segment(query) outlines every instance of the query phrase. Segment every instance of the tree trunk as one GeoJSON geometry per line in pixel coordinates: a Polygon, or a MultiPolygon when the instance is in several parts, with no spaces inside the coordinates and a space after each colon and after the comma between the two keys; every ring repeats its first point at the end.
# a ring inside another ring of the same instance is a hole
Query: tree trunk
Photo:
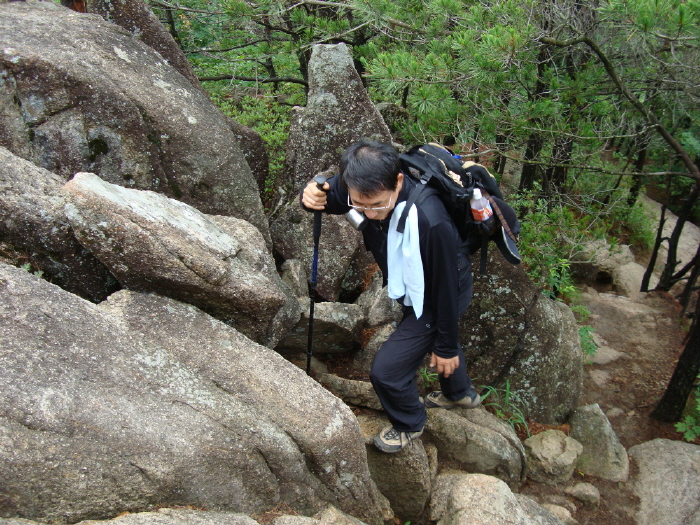
{"type": "Polygon", "coordinates": [[[696,183],[693,188],[678,216],[676,224],[669,240],[668,253],[668,257],[658,283],[655,289],[663,291],[669,291],[673,285],[677,283],[683,276],[675,273],[675,269],[678,264],[677,255],[677,250],[682,230],[691,213],[693,206],[698,198],[698,184],[696,183]]]}
{"type": "Polygon", "coordinates": [[[539,165],[528,163],[528,161],[536,159],[543,147],[544,142],[541,136],[537,132],[530,135],[528,140],[524,158],[524,163],[521,175],[519,187],[520,191],[532,189],[535,181],[538,179],[539,169],[539,165]]]}
{"type": "Polygon", "coordinates": [[[680,357],[663,397],[650,415],[654,419],[665,422],[674,422],[680,419],[694,386],[695,381],[700,371],[700,323],[696,314],[685,347],[680,357]]]}
{"type": "Polygon", "coordinates": [[[640,288],[640,292],[649,292],[649,283],[655,267],[660,247],[664,239],[663,236],[663,228],[666,221],[665,212],[666,214],[666,206],[662,205],[654,246],[651,253],[649,262],[644,274],[643,277],[640,288]]]}

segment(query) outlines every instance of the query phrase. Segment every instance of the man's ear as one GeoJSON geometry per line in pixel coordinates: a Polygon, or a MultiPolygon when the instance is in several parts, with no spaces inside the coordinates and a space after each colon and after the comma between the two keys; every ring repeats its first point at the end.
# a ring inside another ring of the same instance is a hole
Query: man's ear
{"type": "Polygon", "coordinates": [[[396,189],[399,193],[401,191],[403,183],[404,175],[402,172],[399,172],[397,176],[397,180],[396,189]]]}

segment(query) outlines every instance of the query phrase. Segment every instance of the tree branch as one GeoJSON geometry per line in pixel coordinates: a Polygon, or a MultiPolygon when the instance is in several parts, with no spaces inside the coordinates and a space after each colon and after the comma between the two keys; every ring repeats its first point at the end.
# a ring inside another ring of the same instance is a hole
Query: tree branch
{"type": "Polygon", "coordinates": [[[580,37],[563,41],[548,37],[541,37],[537,40],[544,44],[552,45],[558,47],[568,47],[582,43],[586,44],[597,56],[605,68],[607,73],[622,95],[644,116],[647,121],[655,127],[657,131],[671,148],[676,152],[689,172],[687,175],[700,184],[700,171],[682,146],[661,123],[653,112],[638,99],[625,85],[607,56],[599,46],[593,40],[586,36],[580,37]]]}
{"type": "Polygon", "coordinates": [[[237,46],[227,48],[219,49],[211,49],[205,48],[196,50],[184,51],[185,54],[210,53],[217,53],[226,52],[238,49],[241,49],[250,46],[255,45],[262,42],[267,42],[271,39],[266,38],[250,42],[237,46]]]}
{"type": "Polygon", "coordinates": [[[206,10],[189,8],[176,5],[160,0],[150,0],[150,3],[156,6],[167,9],[190,12],[212,15],[223,15],[227,13],[218,11],[208,11],[206,10]]]}
{"type": "Polygon", "coordinates": [[[248,81],[262,83],[270,83],[279,82],[296,83],[308,87],[308,82],[302,79],[290,77],[264,78],[260,78],[236,75],[220,75],[218,76],[197,77],[200,82],[209,81],[231,80],[248,81]]]}
{"type": "MultiPolygon", "coordinates": [[[[314,5],[324,7],[334,7],[347,9],[352,10],[356,10],[358,9],[350,5],[336,2],[325,1],[319,0],[301,0],[298,5],[314,5]]],[[[385,21],[393,25],[414,31],[417,30],[410,25],[398,20],[388,17],[382,17],[385,21]]]]}

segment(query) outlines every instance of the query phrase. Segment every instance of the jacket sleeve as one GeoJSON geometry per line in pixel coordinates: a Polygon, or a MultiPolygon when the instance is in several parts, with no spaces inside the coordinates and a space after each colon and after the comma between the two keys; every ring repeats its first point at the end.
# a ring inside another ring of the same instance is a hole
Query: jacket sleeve
{"type": "MultiPolygon", "coordinates": [[[[327,204],[324,213],[339,215],[347,213],[351,208],[347,205],[348,193],[347,191],[340,182],[340,177],[335,175],[327,180],[330,186],[330,190],[327,193],[327,204]]],[[[305,210],[311,212],[316,211],[308,209],[304,206],[301,199],[302,199],[304,188],[301,188],[299,195],[299,202],[301,207],[305,210]]]]}
{"type": "Polygon", "coordinates": [[[426,277],[430,279],[431,286],[429,299],[437,329],[437,335],[433,351],[437,356],[445,358],[451,358],[457,355],[459,346],[458,328],[459,316],[459,277],[457,252],[459,235],[451,221],[443,221],[431,227],[425,240],[424,260],[427,260],[426,277]]]}

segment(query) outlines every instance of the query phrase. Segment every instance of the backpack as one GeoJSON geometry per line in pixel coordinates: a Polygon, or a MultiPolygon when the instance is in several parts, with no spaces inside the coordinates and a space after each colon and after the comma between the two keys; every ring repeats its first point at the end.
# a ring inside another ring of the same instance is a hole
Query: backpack
{"type": "Polygon", "coordinates": [[[439,196],[467,247],[470,256],[481,248],[480,274],[486,274],[487,247],[489,240],[493,240],[507,261],[517,265],[521,260],[515,243],[520,229],[520,225],[514,210],[504,201],[496,180],[483,166],[470,162],[462,162],[462,158],[443,146],[431,143],[412,147],[408,152],[400,155],[401,171],[419,182],[410,193],[397,226],[397,231],[403,233],[408,212],[413,204],[418,204],[428,196],[434,194],[439,196]],[[470,202],[475,188],[479,188],[492,206],[494,213],[488,220],[481,222],[475,220],[472,215],[470,202]]]}

